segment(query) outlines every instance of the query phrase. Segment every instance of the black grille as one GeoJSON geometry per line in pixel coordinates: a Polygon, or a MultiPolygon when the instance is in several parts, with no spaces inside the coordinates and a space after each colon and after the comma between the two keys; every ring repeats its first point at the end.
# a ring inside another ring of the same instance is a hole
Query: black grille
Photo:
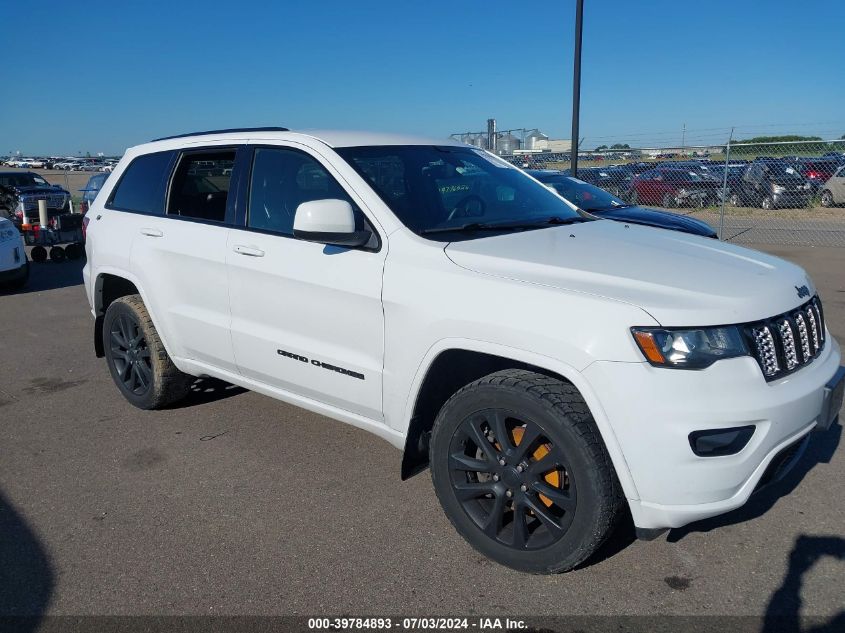
{"type": "Polygon", "coordinates": [[[821,302],[816,296],[795,310],[746,326],[745,331],[749,346],[767,381],[778,379],[803,367],[817,357],[824,347],[825,341],[824,317],[821,302]]]}

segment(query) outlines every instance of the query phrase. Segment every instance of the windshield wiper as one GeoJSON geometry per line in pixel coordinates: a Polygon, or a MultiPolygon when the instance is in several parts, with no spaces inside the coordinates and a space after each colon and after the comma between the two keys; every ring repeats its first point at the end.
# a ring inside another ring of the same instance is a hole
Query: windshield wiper
{"type": "Polygon", "coordinates": [[[475,222],[461,225],[446,227],[438,227],[427,229],[420,231],[422,235],[435,233],[456,232],[488,231],[513,230],[537,228],[549,225],[564,225],[590,221],[590,219],[580,216],[575,216],[567,218],[553,216],[551,217],[528,221],[523,220],[519,221],[496,223],[483,223],[475,222]]]}
{"type": "Polygon", "coordinates": [[[583,209],[589,212],[595,212],[612,211],[612,210],[628,208],[635,206],[636,205],[626,203],[622,204],[611,205],[600,207],[591,207],[583,209]]]}

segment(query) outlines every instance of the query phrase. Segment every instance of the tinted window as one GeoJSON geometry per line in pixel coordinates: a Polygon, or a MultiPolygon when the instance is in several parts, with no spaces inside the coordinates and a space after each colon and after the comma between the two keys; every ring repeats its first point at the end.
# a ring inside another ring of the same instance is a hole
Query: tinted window
{"type": "Polygon", "coordinates": [[[229,190],[235,155],[235,150],[190,153],[182,156],[173,179],[167,211],[168,215],[175,215],[217,222],[223,222],[225,218],[229,190]]]}
{"type": "MultiPolygon", "coordinates": [[[[304,202],[326,199],[338,199],[348,201],[355,209],[355,204],[342,188],[320,163],[310,156],[298,150],[259,148],[255,150],[251,180],[248,214],[248,226],[292,236],[294,218],[297,207],[304,202]]],[[[363,216],[356,210],[358,229],[363,228],[363,216]]]]}
{"type": "Polygon", "coordinates": [[[443,231],[476,222],[492,223],[541,221],[550,217],[561,218],[579,217],[577,213],[556,195],[504,160],[482,151],[464,147],[410,145],[406,146],[347,147],[336,149],[371,185],[404,224],[418,233],[434,230],[443,231]]]}
{"type": "Polygon", "coordinates": [[[5,173],[0,175],[0,185],[8,187],[24,187],[49,186],[46,180],[35,174],[31,173],[5,173]]]}
{"type": "Polygon", "coordinates": [[[90,178],[83,192],[83,200],[90,202],[94,200],[97,194],[102,187],[108,174],[99,174],[90,178]]]}
{"type": "Polygon", "coordinates": [[[125,171],[110,198],[107,206],[115,209],[155,214],[163,214],[166,183],[173,152],[161,152],[140,156],[132,161],[125,171]]]}

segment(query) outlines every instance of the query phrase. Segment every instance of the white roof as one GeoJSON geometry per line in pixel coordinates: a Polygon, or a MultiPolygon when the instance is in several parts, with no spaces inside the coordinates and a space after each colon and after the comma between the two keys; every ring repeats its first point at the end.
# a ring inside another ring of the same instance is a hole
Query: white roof
{"type": "MultiPolygon", "coordinates": [[[[390,133],[343,130],[320,130],[262,131],[245,129],[247,130],[184,136],[152,142],[163,149],[170,149],[216,141],[277,140],[295,140],[299,137],[306,136],[317,139],[334,148],[342,147],[384,145],[429,145],[466,146],[466,144],[454,140],[390,133]]],[[[144,147],[151,144],[145,142],[144,147]]]]}
{"type": "Polygon", "coordinates": [[[429,137],[390,133],[344,130],[304,130],[299,132],[319,139],[333,147],[344,147],[378,145],[464,145],[463,143],[450,139],[438,139],[429,137]]]}

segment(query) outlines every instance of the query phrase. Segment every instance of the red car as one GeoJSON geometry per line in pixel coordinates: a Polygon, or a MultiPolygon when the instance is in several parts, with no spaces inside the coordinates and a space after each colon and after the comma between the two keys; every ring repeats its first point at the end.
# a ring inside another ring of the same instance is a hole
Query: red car
{"type": "Polygon", "coordinates": [[[836,160],[826,159],[798,159],[796,166],[798,171],[810,184],[813,191],[816,191],[822,187],[824,183],[832,177],[840,165],[836,160]]]}
{"type": "Polygon", "coordinates": [[[633,204],[653,204],[668,208],[686,206],[696,206],[703,207],[715,202],[717,191],[720,185],[718,180],[695,172],[683,169],[661,167],[643,173],[633,178],[628,198],[633,204]]]}

